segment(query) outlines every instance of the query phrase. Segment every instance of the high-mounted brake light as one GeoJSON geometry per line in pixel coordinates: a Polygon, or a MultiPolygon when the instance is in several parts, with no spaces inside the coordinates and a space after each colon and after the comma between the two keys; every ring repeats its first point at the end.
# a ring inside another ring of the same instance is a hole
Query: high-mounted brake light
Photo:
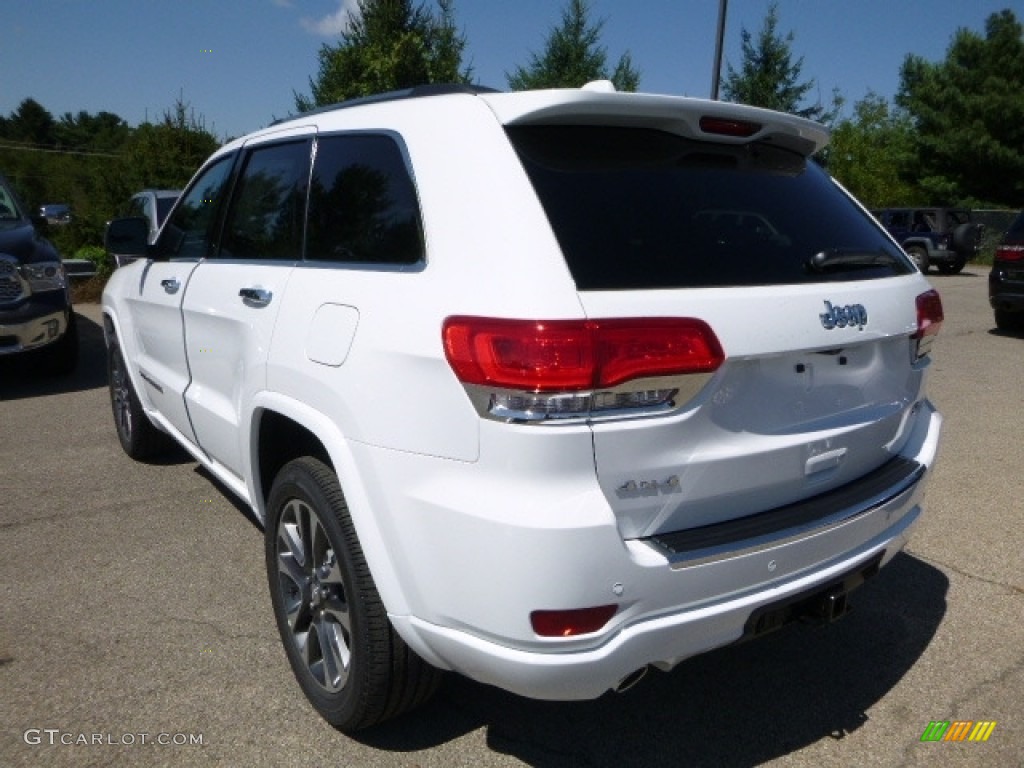
{"type": "Polygon", "coordinates": [[[718,117],[710,116],[702,116],[699,121],[700,130],[705,133],[719,135],[742,138],[748,138],[759,132],[763,126],[759,123],[749,121],[718,117]]]}
{"type": "Polygon", "coordinates": [[[1015,261],[1024,260],[1024,245],[1002,245],[997,247],[995,254],[995,259],[1003,261],[1015,261]]]}
{"type": "Polygon", "coordinates": [[[943,307],[939,293],[935,290],[931,290],[916,296],[917,324],[917,331],[912,337],[915,342],[915,359],[920,359],[929,353],[932,344],[940,329],[944,319],[943,307]]]}

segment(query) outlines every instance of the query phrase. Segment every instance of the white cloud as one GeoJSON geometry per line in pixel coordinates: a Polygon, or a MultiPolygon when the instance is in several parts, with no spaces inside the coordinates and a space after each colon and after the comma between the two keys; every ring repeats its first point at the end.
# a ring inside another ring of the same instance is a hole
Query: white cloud
{"type": "Polygon", "coordinates": [[[354,14],[358,13],[358,0],[340,0],[338,10],[319,19],[315,19],[308,17],[303,17],[300,22],[304,29],[313,34],[326,37],[338,35],[348,27],[350,13],[354,14]]]}

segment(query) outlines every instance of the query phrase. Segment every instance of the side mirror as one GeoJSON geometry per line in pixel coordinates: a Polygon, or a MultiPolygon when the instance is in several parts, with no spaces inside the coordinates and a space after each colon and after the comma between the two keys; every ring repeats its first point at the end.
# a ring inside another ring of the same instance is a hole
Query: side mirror
{"type": "Polygon", "coordinates": [[[132,262],[139,258],[146,258],[148,249],[149,225],[146,219],[141,217],[115,218],[107,223],[104,238],[104,246],[108,253],[114,258],[115,264],[119,267],[132,262]]]}

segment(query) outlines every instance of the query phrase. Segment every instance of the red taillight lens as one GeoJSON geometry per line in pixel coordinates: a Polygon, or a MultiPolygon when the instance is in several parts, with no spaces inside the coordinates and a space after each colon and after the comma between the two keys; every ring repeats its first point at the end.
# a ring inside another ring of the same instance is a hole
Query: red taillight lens
{"type": "Polygon", "coordinates": [[[717,338],[706,323],[695,319],[657,318],[630,320],[598,321],[595,337],[598,354],[597,387],[612,387],[629,380],[657,376],[712,372],[720,366],[725,356],[717,338]]]}
{"type": "Polygon", "coordinates": [[[529,321],[494,319],[474,317],[452,317],[445,322],[443,332],[445,352],[449,362],[459,379],[464,383],[498,386],[536,392],[586,389],[591,386],[595,364],[590,330],[584,321],[529,321]]]}
{"type": "Polygon", "coordinates": [[[916,296],[917,322],[917,331],[913,337],[916,341],[916,358],[921,358],[929,352],[933,339],[938,334],[944,319],[943,307],[939,293],[935,290],[931,290],[916,296]]]}
{"type": "Polygon", "coordinates": [[[997,247],[995,254],[995,259],[1003,261],[1015,261],[1024,260],[1024,245],[1002,245],[997,247]]]}
{"type": "Polygon", "coordinates": [[[579,321],[523,321],[460,316],[447,319],[442,330],[446,357],[462,383],[494,386],[532,392],[579,391],[600,387],[613,387],[632,379],[715,371],[724,359],[724,353],[713,331],[703,321],[682,318],[622,319],[579,321]]]}
{"type": "Polygon", "coordinates": [[[709,134],[729,136],[741,138],[748,138],[756,134],[762,129],[762,125],[755,122],[710,116],[702,116],[699,121],[699,125],[702,132],[709,134]]]}
{"type": "Polygon", "coordinates": [[[562,610],[541,610],[533,611],[530,615],[531,624],[536,634],[540,636],[551,637],[567,637],[595,632],[599,630],[610,620],[617,610],[617,606],[613,604],[580,609],[562,610]]]}

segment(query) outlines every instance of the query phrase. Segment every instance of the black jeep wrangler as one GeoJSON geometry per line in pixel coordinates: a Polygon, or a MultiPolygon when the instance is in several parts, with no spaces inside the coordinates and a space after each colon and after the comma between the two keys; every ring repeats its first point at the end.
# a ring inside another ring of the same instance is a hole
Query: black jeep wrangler
{"type": "Polygon", "coordinates": [[[887,208],[871,212],[897,241],[918,266],[922,273],[927,273],[930,266],[936,266],[942,274],[954,274],[960,272],[968,261],[980,251],[983,228],[981,224],[972,221],[970,210],[936,207],[916,208],[887,208]]]}

